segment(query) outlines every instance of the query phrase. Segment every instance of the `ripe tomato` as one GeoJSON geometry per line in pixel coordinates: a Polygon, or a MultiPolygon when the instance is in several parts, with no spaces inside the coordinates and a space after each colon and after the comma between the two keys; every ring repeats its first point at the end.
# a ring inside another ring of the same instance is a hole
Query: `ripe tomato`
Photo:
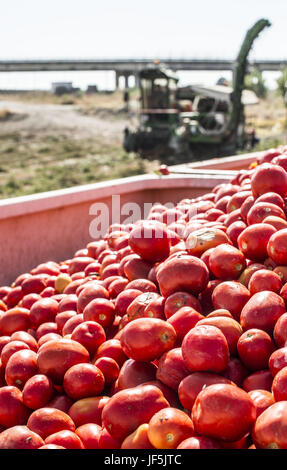
{"type": "Polygon", "coordinates": [[[224,384],[215,384],[208,387],[200,392],[195,401],[192,411],[192,418],[196,432],[205,436],[226,441],[236,441],[244,437],[246,433],[250,432],[255,421],[256,417],[256,409],[251,399],[247,393],[234,385],[224,384]]]}
{"type": "Polygon", "coordinates": [[[274,403],[263,412],[256,420],[252,434],[253,441],[255,444],[256,448],[263,449],[287,449],[287,405],[286,400],[282,402],[274,403]]]}
{"type": "Polygon", "coordinates": [[[238,278],[246,266],[246,261],[244,255],[236,248],[227,244],[223,244],[216,247],[212,252],[209,258],[209,263],[210,269],[215,276],[220,279],[225,280],[233,280],[238,278]]]}
{"type": "Polygon", "coordinates": [[[268,255],[267,254],[267,245],[271,236],[276,233],[276,229],[272,226],[268,224],[264,223],[260,223],[249,226],[239,235],[238,240],[238,246],[241,251],[245,256],[247,258],[253,261],[264,261],[268,255]]]}
{"type": "Polygon", "coordinates": [[[229,281],[223,282],[216,286],[212,294],[212,299],[213,305],[215,309],[223,309],[227,308],[235,319],[239,320],[242,309],[247,302],[250,298],[250,293],[248,289],[243,285],[240,282],[229,281]]]}
{"type": "Polygon", "coordinates": [[[238,353],[241,360],[245,366],[251,370],[260,370],[268,367],[269,358],[274,350],[274,344],[270,336],[266,332],[256,328],[245,331],[239,339],[237,345],[238,353]]]}
{"type": "Polygon", "coordinates": [[[174,449],[185,439],[193,436],[194,428],[192,421],[188,415],[184,412],[175,408],[170,407],[161,410],[154,414],[148,425],[148,438],[152,445],[157,449],[174,449]]]}
{"type": "Polygon", "coordinates": [[[227,366],[229,355],[228,343],[224,335],[219,328],[209,325],[201,325],[193,328],[185,337],[182,344],[182,353],[184,362],[190,371],[200,371],[223,372],[227,366]]]}

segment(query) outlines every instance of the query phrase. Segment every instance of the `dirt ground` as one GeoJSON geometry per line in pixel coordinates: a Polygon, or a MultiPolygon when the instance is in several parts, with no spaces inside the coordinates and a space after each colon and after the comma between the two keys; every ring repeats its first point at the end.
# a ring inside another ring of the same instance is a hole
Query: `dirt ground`
{"type": "MultiPolygon", "coordinates": [[[[18,196],[110,179],[140,174],[156,170],[159,165],[159,161],[149,162],[132,153],[127,154],[122,148],[123,132],[130,120],[134,120],[137,103],[137,94],[131,94],[131,114],[125,111],[122,93],[103,94],[57,97],[45,92],[32,92],[26,94],[0,95],[0,198],[18,196]]],[[[260,141],[255,151],[276,146],[287,142],[286,121],[286,110],[281,99],[270,93],[267,99],[254,106],[246,107],[246,125],[255,128],[260,141]]]]}
{"type": "Polygon", "coordinates": [[[60,98],[35,94],[29,95],[0,95],[0,197],[11,197],[56,189],[110,179],[144,173],[158,166],[158,163],[145,162],[136,155],[127,153],[122,149],[123,132],[129,121],[129,115],[125,112],[121,95],[117,93],[112,96],[99,95],[95,97],[71,98],[60,98]],[[67,105],[68,99],[76,103],[67,105]]]}

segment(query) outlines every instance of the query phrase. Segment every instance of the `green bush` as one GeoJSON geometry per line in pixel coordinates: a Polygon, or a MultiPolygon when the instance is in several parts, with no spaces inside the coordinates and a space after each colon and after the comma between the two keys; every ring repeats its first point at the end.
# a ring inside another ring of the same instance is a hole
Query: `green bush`
{"type": "Polygon", "coordinates": [[[245,88],[253,91],[257,96],[261,98],[265,98],[267,94],[268,89],[267,88],[261,72],[256,68],[254,68],[252,72],[245,77],[245,88]]]}

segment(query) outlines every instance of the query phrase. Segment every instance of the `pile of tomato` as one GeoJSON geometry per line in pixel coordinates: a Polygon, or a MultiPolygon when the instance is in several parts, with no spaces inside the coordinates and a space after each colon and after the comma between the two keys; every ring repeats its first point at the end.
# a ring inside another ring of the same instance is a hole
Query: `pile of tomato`
{"type": "Polygon", "coordinates": [[[240,171],[230,183],[217,185],[211,193],[191,199],[181,200],[172,210],[159,203],[153,206],[146,220],[127,225],[113,224],[103,239],[91,242],[71,259],[58,263],[49,261],[18,277],[12,285],[0,287],[0,449],[236,449],[287,448],[287,148],[269,150],[246,170],[240,171]]]}

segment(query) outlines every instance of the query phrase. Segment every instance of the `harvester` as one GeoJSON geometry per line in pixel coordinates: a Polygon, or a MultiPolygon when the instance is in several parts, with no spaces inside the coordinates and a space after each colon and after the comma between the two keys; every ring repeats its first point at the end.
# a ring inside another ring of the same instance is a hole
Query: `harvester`
{"type": "Polygon", "coordinates": [[[126,151],[139,153],[143,158],[151,159],[158,158],[164,163],[172,164],[197,160],[214,156],[223,156],[235,154],[238,149],[243,149],[250,141],[250,136],[247,132],[245,124],[244,105],[257,103],[257,96],[250,91],[244,90],[244,80],[247,68],[247,58],[254,41],[264,28],[270,26],[269,20],[261,19],[254,24],[247,32],[233,67],[233,86],[217,85],[210,87],[195,85],[179,88],[178,83],[178,78],[174,72],[165,68],[159,64],[153,64],[140,72],[139,80],[140,86],[140,108],[138,112],[137,126],[133,129],[126,128],[124,132],[124,147],[126,151]]]}

